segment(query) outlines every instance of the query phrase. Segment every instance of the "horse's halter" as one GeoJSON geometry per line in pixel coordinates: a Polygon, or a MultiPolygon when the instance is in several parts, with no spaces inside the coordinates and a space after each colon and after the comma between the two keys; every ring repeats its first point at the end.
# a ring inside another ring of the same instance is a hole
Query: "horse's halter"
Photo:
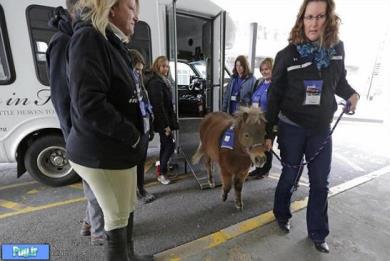
{"type": "MultiPolygon", "coordinates": [[[[240,146],[244,148],[244,149],[247,154],[250,154],[250,150],[251,150],[258,147],[264,146],[264,144],[262,143],[258,143],[248,146],[243,146],[241,143],[240,146]]],[[[235,125],[237,124],[233,124],[232,126],[234,130],[235,129],[235,125]]]]}
{"type": "Polygon", "coordinates": [[[265,144],[261,143],[258,143],[251,145],[248,147],[246,148],[250,150],[256,148],[257,147],[261,147],[265,144]]]}

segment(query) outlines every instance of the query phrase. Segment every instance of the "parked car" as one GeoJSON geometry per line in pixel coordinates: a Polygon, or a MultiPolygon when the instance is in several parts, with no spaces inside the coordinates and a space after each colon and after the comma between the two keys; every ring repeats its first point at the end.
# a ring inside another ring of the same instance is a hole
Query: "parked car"
{"type": "MultiPolygon", "coordinates": [[[[179,116],[180,118],[191,117],[203,117],[207,113],[206,102],[206,64],[204,61],[188,62],[184,60],[179,60],[177,64],[177,74],[178,96],[178,104],[179,116]]],[[[173,68],[175,62],[171,61],[170,63],[170,67],[173,68]]],[[[171,76],[173,80],[175,80],[175,76],[172,74],[171,76]]]]}

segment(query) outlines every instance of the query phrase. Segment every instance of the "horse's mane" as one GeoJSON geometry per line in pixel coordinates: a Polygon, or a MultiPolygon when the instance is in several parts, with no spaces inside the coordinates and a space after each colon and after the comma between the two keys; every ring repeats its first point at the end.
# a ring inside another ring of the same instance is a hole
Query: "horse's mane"
{"type": "Polygon", "coordinates": [[[250,124],[258,124],[265,123],[266,121],[264,114],[264,112],[260,109],[262,108],[252,107],[245,107],[241,106],[239,110],[234,113],[234,118],[235,126],[238,126],[240,122],[244,121],[250,124]]]}

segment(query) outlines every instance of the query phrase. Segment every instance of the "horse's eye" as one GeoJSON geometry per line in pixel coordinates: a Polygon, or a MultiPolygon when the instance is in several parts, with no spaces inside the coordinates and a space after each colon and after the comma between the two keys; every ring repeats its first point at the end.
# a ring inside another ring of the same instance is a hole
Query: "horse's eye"
{"type": "Polygon", "coordinates": [[[249,134],[247,133],[244,134],[245,138],[249,138],[249,134]]]}

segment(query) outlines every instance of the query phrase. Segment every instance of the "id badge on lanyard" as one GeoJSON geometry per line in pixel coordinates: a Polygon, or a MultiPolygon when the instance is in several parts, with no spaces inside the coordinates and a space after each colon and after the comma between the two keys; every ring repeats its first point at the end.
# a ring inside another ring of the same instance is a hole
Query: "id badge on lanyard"
{"type": "Polygon", "coordinates": [[[305,92],[306,90],[305,100],[303,105],[320,105],[322,91],[323,85],[323,80],[304,80],[305,92]]]}
{"type": "Polygon", "coordinates": [[[145,102],[141,100],[139,103],[140,110],[143,117],[146,117],[147,116],[146,111],[146,109],[145,102]]]}
{"type": "Polygon", "coordinates": [[[242,79],[240,82],[240,80],[236,80],[235,84],[234,85],[236,86],[233,86],[232,93],[230,99],[231,101],[236,102],[239,100],[239,96],[241,87],[243,83],[242,79]]]}

